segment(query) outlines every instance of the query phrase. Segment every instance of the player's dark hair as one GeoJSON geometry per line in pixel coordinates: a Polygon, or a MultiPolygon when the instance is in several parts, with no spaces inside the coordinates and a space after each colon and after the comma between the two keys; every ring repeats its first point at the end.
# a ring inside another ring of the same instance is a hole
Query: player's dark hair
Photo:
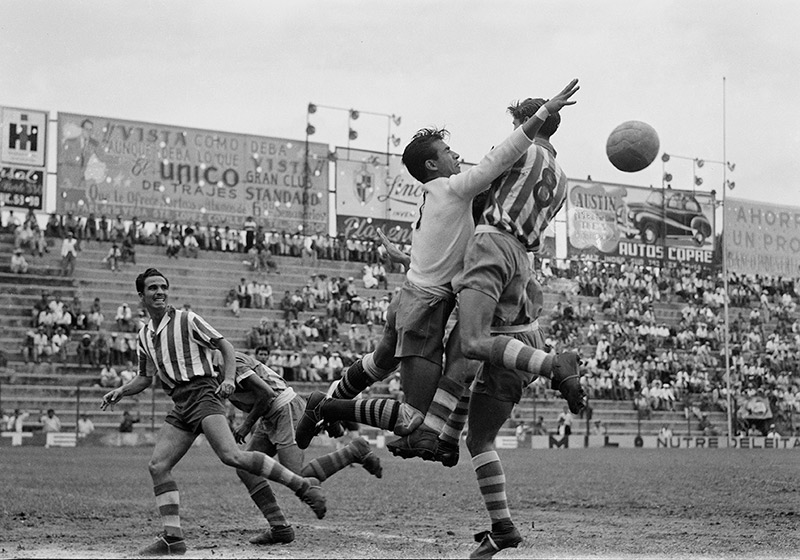
{"type": "Polygon", "coordinates": [[[411,141],[406,147],[402,156],[402,162],[413,177],[424,184],[427,180],[428,172],[425,166],[426,161],[436,158],[436,151],[433,146],[436,141],[443,141],[450,133],[445,129],[426,128],[420,130],[413,136],[411,141]]]}
{"type": "Polygon", "coordinates": [[[143,293],[144,289],[144,283],[147,278],[155,276],[159,276],[164,278],[168,288],[169,286],[169,281],[166,276],[154,268],[148,268],[142,273],[137,276],[135,283],[137,293],[143,293]]]}
{"type": "MultiPolygon", "coordinates": [[[[547,100],[539,98],[528,98],[521,101],[512,102],[507,109],[512,117],[522,122],[527,118],[532,117],[536,112],[547,100]]],[[[538,135],[548,138],[556,132],[561,122],[561,118],[559,113],[555,113],[550,115],[539,129],[538,135]]]]}
{"type": "Polygon", "coordinates": [[[269,353],[270,353],[270,349],[268,346],[262,345],[256,348],[254,352],[256,354],[263,351],[269,353]]]}

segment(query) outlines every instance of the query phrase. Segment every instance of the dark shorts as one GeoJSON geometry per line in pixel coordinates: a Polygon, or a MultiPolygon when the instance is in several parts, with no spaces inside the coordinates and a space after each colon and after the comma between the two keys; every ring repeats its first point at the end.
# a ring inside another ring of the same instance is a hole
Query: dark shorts
{"type": "Polygon", "coordinates": [[[497,303],[492,324],[497,325],[521,324],[531,322],[536,318],[533,302],[529,302],[527,288],[531,274],[529,258],[523,246],[511,234],[477,232],[469,241],[465,258],[463,271],[453,279],[453,290],[457,293],[466,288],[474,289],[494,299],[497,303]]]}
{"type": "MultiPolygon", "coordinates": [[[[526,372],[504,368],[500,366],[493,366],[485,361],[477,374],[472,386],[472,391],[490,396],[500,401],[507,402],[519,403],[525,387],[535,380],[537,376],[526,372]]],[[[539,328],[525,332],[508,334],[513,338],[535,348],[545,349],[545,339],[539,328]]]]}
{"type": "Polygon", "coordinates": [[[455,298],[430,295],[414,288],[405,283],[397,296],[398,301],[395,324],[397,334],[396,357],[400,358],[413,356],[422,358],[441,366],[443,362],[445,329],[449,318],[455,306],[455,298]]]}
{"type": "Polygon", "coordinates": [[[202,434],[202,419],[215,414],[227,415],[223,401],[215,392],[219,385],[218,379],[210,377],[197,377],[186,383],[180,384],[175,387],[171,395],[174,405],[164,420],[178,429],[195,434],[202,434]]]}

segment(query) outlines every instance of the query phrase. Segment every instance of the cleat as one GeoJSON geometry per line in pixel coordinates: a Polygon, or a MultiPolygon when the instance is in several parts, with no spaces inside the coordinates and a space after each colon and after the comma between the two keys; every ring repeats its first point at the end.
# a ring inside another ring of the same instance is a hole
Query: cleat
{"type": "Polygon", "coordinates": [[[185,554],[186,550],[186,545],[184,539],[172,540],[167,540],[166,535],[162,533],[157,541],[139,551],[138,554],[142,556],[156,556],[179,555],[185,554]]]}
{"type": "Polygon", "coordinates": [[[434,460],[442,463],[446,467],[453,467],[458,464],[459,458],[459,449],[458,445],[447,442],[440,439],[436,450],[434,460]]]}
{"type": "Polygon", "coordinates": [[[326,501],[320,485],[320,480],[310,477],[305,479],[309,485],[295,494],[312,509],[318,519],[323,519],[326,513],[326,501]]]}
{"type": "Polygon", "coordinates": [[[518,530],[514,526],[512,530],[506,533],[494,533],[490,531],[485,531],[475,535],[475,541],[480,543],[478,547],[470,554],[470,559],[491,559],[498,551],[508,548],[516,548],[523,540],[518,530]]]}
{"type": "Polygon", "coordinates": [[[421,426],[411,433],[388,443],[386,448],[394,455],[406,459],[415,457],[419,457],[427,461],[436,461],[435,456],[439,441],[437,433],[423,426],[421,426]]]}
{"type": "Polygon", "coordinates": [[[346,431],[342,423],[338,421],[333,421],[335,422],[325,424],[325,430],[329,437],[336,439],[341,437],[345,435],[346,431]]]}
{"type": "Polygon", "coordinates": [[[315,390],[308,398],[305,411],[298,423],[295,432],[295,441],[300,449],[306,449],[312,440],[321,430],[325,421],[322,416],[321,407],[327,399],[324,393],[315,390]]]}
{"type": "Polygon", "coordinates": [[[360,463],[367,472],[377,478],[382,478],[382,467],[379,459],[372,450],[369,444],[364,438],[358,437],[353,440],[350,445],[354,448],[357,454],[356,462],[360,463]]]}
{"type": "Polygon", "coordinates": [[[579,359],[577,354],[573,352],[565,352],[567,353],[557,354],[554,359],[551,377],[551,388],[559,391],[568,404],[570,411],[574,414],[579,414],[588,405],[588,398],[583,389],[580,383],[580,376],[578,372],[579,359]]]}
{"type": "Polygon", "coordinates": [[[267,530],[249,540],[251,544],[261,545],[282,544],[287,544],[292,542],[295,537],[292,526],[286,525],[282,526],[272,526],[267,530]]]}

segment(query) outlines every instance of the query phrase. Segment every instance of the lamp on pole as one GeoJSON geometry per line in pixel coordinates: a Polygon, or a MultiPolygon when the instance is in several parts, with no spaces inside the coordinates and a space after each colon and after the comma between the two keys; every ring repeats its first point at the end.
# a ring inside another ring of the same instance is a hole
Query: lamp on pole
{"type": "MultiPolygon", "coordinates": [[[[727,412],[728,438],[732,437],[733,433],[732,400],[732,389],[730,365],[729,322],[729,307],[728,303],[729,297],[726,248],[724,242],[724,234],[722,234],[720,243],[724,295],[723,300],[723,335],[725,366],[725,377],[727,397],[727,412]]],[[[662,162],[666,163],[672,158],[692,161],[693,169],[693,192],[696,186],[701,186],[703,182],[702,178],[698,174],[698,169],[702,169],[706,163],[722,165],[723,171],[722,198],[722,213],[721,228],[724,233],[724,224],[726,191],[735,187],[735,182],[728,180],[728,172],[732,172],[735,168],[735,163],[728,162],[726,158],[725,125],[723,117],[723,161],[695,158],[664,153],[662,157],[662,162]]],[[[662,185],[673,177],[664,168],[662,177],[662,185]]],[[[725,102],[724,97],[724,81],[723,84],[723,115],[725,102]]]]}

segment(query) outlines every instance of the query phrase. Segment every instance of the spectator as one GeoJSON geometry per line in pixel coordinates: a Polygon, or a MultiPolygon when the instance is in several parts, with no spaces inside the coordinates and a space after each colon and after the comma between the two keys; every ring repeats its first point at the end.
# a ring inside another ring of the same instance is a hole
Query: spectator
{"type": "Polygon", "coordinates": [[[167,234],[166,245],[166,254],[169,258],[173,258],[177,259],[181,248],[181,242],[175,234],[171,231],[167,234]]]}
{"type": "Polygon", "coordinates": [[[123,240],[121,248],[121,252],[120,261],[136,265],[136,253],[134,244],[134,240],[128,234],[123,240]]]}
{"type": "Polygon", "coordinates": [[[111,247],[108,253],[102,260],[102,262],[107,263],[111,271],[117,272],[119,269],[119,264],[122,258],[122,253],[117,243],[118,242],[113,242],[111,247]]]}
{"type": "Polygon", "coordinates": [[[61,421],[55,413],[53,408],[47,410],[46,414],[41,416],[40,421],[43,433],[47,433],[60,432],[62,428],[61,421]]]}
{"type": "Polygon", "coordinates": [[[544,424],[544,418],[540,415],[533,425],[532,430],[532,435],[548,435],[544,424]]]}
{"type": "Polygon", "coordinates": [[[132,311],[127,303],[122,303],[117,309],[115,317],[115,321],[118,329],[124,332],[131,332],[133,325],[133,320],[132,311]]]}
{"type": "Polygon", "coordinates": [[[105,363],[100,371],[99,386],[106,388],[116,388],[122,385],[121,379],[116,370],[110,363],[105,363]]]}
{"type": "Polygon", "coordinates": [[[231,288],[228,293],[225,300],[225,306],[230,309],[233,314],[237,317],[241,316],[240,315],[240,307],[239,298],[237,297],[236,288],[231,288]]]}
{"type": "Polygon", "coordinates": [[[126,384],[132,380],[138,374],[131,360],[127,360],[125,366],[119,374],[120,379],[122,385],[126,384]]]}
{"type": "Polygon", "coordinates": [[[61,273],[65,276],[72,276],[75,266],[75,262],[77,258],[77,242],[72,231],[68,231],[62,243],[61,252],[61,273]]]}
{"type": "Polygon", "coordinates": [[[90,334],[87,333],[82,335],[81,339],[78,342],[76,350],[79,367],[81,367],[85,364],[89,364],[96,366],[92,344],[92,338],[90,334]]]}
{"type": "Polygon", "coordinates": [[[372,268],[368,265],[363,265],[362,280],[365,289],[370,289],[378,287],[378,281],[373,275],[372,268]]]}
{"type": "Polygon", "coordinates": [[[563,435],[569,436],[571,433],[571,428],[574,418],[573,414],[572,414],[567,406],[564,406],[561,413],[558,416],[559,425],[563,425],[563,435]]]}
{"type": "Polygon", "coordinates": [[[238,299],[240,308],[249,308],[251,304],[251,300],[250,296],[248,292],[248,284],[245,278],[243,276],[240,280],[240,284],[236,288],[236,295],[238,299]]]}
{"type": "Polygon", "coordinates": [[[34,342],[36,333],[36,329],[28,329],[25,334],[21,347],[21,352],[25,364],[28,365],[31,361],[35,361],[34,342]]]}
{"type": "Polygon", "coordinates": [[[104,317],[99,297],[96,297],[94,300],[87,318],[87,327],[92,330],[100,330],[104,322],[104,317]]]}
{"type": "Polygon", "coordinates": [[[69,341],[69,337],[62,326],[58,326],[51,339],[52,349],[52,355],[56,357],[56,359],[62,363],[66,362],[66,355],[67,345],[69,341]]]}
{"type": "Polygon", "coordinates": [[[40,325],[34,335],[33,340],[33,358],[35,363],[37,364],[41,362],[42,356],[46,356],[49,362],[52,352],[52,345],[44,325],[40,325]]]}
{"type": "Polygon", "coordinates": [[[110,357],[110,353],[109,342],[105,331],[101,330],[96,335],[93,342],[94,360],[94,364],[108,364],[110,357]]]}
{"type": "Polygon", "coordinates": [[[119,426],[119,433],[129,433],[133,432],[133,425],[140,422],[140,418],[137,412],[137,418],[130,415],[129,411],[123,411],[123,418],[119,426]]]}
{"type": "Polygon", "coordinates": [[[193,258],[198,258],[199,252],[199,243],[194,233],[194,228],[186,228],[186,235],[183,241],[184,252],[186,257],[193,258]]]}
{"type": "Polygon", "coordinates": [[[95,427],[92,421],[86,413],[82,413],[77,423],[78,433],[78,438],[85,438],[91,434],[95,431],[95,427]]]}
{"type": "Polygon", "coordinates": [[[22,249],[17,248],[12,255],[10,265],[10,269],[12,273],[22,274],[26,274],[29,270],[29,266],[25,258],[22,253],[23,253],[22,249]]]}

